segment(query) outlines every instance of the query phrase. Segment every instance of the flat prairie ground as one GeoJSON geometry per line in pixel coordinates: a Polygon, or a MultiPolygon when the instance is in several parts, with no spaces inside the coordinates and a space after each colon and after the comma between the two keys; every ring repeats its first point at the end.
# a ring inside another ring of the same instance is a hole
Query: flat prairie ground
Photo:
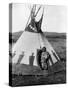
{"type": "MultiPolygon", "coordinates": [[[[51,73],[44,71],[43,71],[36,67],[32,67],[32,69],[30,66],[20,65],[12,65],[13,66],[12,68],[12,72],[9,73],[12,74],[12,86],[19,86],[34,85],[40,85],[44,84],[42,85],[53,84],[61,84],[66,83],[66,34],[63,34],[59,33],[61,34],[56,33],[58,34],[54,33],[47,33],[46,37],[47,37],[48,40],[52,45],[56,52],[60,58],[61,62],[60,64],[56,64],[55,66],[56,66],[55,70],[53,66],[52,69],[54,69],[55,72],[57,69],[57,72],[51,73]],[[28,75],[25,75],[26,71],[28,75]]],[[[14,44],[16,43],[14,42],[18,39],[19,35],[17,38],[18,32],[16,36],[16,32],[13,37],[14,44]]],[[[10,43],[9,46],[9,50],[11,50],[12,43],[10,43]]],[[[11,56],[9,56],[10,63],[10,67],[11,69],[11,56]]],[[[20,33],[19,34],[20,36],[20,33]]]]}

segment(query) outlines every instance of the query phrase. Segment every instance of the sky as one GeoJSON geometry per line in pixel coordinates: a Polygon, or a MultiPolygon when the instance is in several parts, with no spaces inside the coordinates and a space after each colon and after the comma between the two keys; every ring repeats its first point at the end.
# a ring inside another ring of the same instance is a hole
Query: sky
{"type": "MultiPolygon", "coordinates": [[[[67,16],[66,17],[67,13],[66,8],[65,6],[61,6],[57,5],[59,6],[55,5],[46,5],[42,6],[42,7],[39,12],[36,18],[36,20],[37,22],[40,18],[42,14],[43,6],[44,8],[44,14],[43,18],[42,27],[41,26],[42,30],[42,31],[47,32],[45,31],[50,32],[57,32],[61,33],[62,32],[66,32],[67,28],[67,20],[66,22],[67,16]]],[[[12,4],[12,32],[24,31],[26,26],[26,24],[30,15],[30,13],[32,5],[28,4],[19,4],[21,3],[17,4],[13,3],[15,4],[12,4]]],[[[39,7],[39,6],[40,5],[36,6],[39,7]]]]}

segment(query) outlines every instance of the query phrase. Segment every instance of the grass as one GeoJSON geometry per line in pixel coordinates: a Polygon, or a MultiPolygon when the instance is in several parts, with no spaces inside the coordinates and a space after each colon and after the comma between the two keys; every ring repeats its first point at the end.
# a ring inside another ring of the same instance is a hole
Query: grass
{"type": "Polygon", "coordinates": [[[44,75],[22,75],[24,76],[20,75],[13,75],[12,78],[12,86],[22,86],[35,85],[41,85],[54,84],[62,84],[66,83],[66,77],[65,73],[67,72],[64,71],[63,71],[49,75],[45,77],[44,75]]]}
{"type": "Polygon", "coordinates": [[[11,75],[12,73],[12,82],[11,86],[15,87],[16,86],[21,86],[36,85],[40,85],[55,84],[62,84],[66,83],[66,67],[65,63],[60,62],[55,64],[51,67],[49,67],[48,71],[43,70],[43,71],[38,67],[31,66],[22,64],[16,65],[17,64],[12,65],[12,70],[13,68],[11,75]]]}

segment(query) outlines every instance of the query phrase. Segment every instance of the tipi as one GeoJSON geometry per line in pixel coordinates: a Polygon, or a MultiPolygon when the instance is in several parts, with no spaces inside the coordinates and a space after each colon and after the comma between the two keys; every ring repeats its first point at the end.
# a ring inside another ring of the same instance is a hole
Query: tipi
{"type": "Polygon", "coordinates": [[[25,30],[14,46],[12,50],[12,51],[14,54],[13,58],[12,59],[12,63],[22,64],[20,63],[24,64],[28,64],[29,66],[29,59],[32,54],[34,56],[34,60],[33,65],[38,66],[37,59],[37,53],[38,49],[39,49],[45,46],[50,55],[51,55],[52,61],[50,59],[49,64],[52,65],[58,61],[59,60],[60,60],[58,56],[51,45],[46,38],[41,29],[42,19],[43,21],[43,17],[44,7],[43,10],[42,15],[40,20],[37,22],[35,19],[41,7],[42,6],[39,7],[37,11],[36,10],[36,5],[33,5],[30,16],[30,20],[31,18],[29,25],[27,21],[27,24],[25,30]]]}

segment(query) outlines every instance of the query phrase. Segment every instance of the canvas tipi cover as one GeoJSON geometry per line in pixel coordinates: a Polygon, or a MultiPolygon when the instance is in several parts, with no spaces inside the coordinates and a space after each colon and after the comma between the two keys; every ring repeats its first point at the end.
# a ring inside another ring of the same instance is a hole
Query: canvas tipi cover
{"type": "Polygon", "coordinates": [[[41,30],[41,26],[43,17],[43,15],[42,13],[41,19],[37,22],[35,22],[34,18],[35,20],[34,16],[33,19],[31,16],[31,21],[28,26],[27,26],[25,30],[22,34],[20,38],[18,40],[14,46],[12,50],[13,53],[15,53],[14,57],[12,59],[12,63],[23,64],[28,64],[29,66],[29,58],[32,54],[33,52],[34,60],[33,65],[38,66],[37,59],[37,50],[45,46],[50,55],[51,55],[52,60],[53,61],[49,60],[49,64],[51,65],[55,63],[59,60],[59,58],[51,45],[48,41],[45,36],[41,30]],[[40,27],[37,27],[38,26],[40,27]]]}

